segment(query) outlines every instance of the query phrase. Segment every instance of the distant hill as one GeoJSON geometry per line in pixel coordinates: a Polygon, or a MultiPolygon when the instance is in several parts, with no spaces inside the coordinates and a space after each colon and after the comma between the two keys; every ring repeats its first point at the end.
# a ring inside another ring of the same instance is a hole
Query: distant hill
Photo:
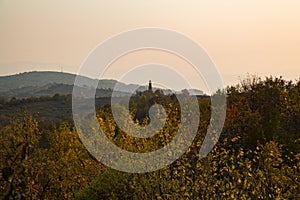
{"type": "MultiPolygon", "coordinates": [[[[14,97],[18,98],[22,98],[46,96],[52,96],[56,94],[64,95],[67,94],[72,94],[74,82],[77,76],[74,74],[60,72],[46,71],[34,71],[32,72],[28,72],[7,76],[0,76],[0,96],[4,97],[8,99],[14,97]]],[[[78,86],[83,90],[92,89],[87,87],[91,81],[98,81],[98,86],[96,92],[96,97],[110,97],[115,86],[118,82],[118,91],[115,92],[117,96],[128,96],[130,91],[138,87],[137,91],[144,91],[148,89],[147,86],[142,86],[135,84],[127,84],[113,80],[103,79],[99,80],[86,77],[80,76],[82,83],[83,84],[78,86]]],[[[203,95],[203,92],[199,90],[191,89],[188,92],[195,95],[203,95]]],[[[162,90],[166,94],[171,94],[175,91],[167,90],[162,90]]],[[[159,88],[153,88],[155,90],[159,88]]]]}
{"type": "MultiPolygon", "coordinates": [[[[43,86],[28,86],[9,90],[0,92],[0,96],[5,97],[9,99],[13,97],[15,97],[19,99],[22,98],[35,97],[48,96],[52,97],[56,94],[63,95],[68,94],[72,94],[73,89],[73,85],[51,83],[43,86]]],[[[112,95],[112,91],[109,87],[109,89],[97,89],[96,92],[96,97],[109,97],[112,95]]],[[[125,96],[129,95],[129,93],[116,91],[115,94],[117,96],[125,96]]],[[[83,86],[80,90],[86,90],[83,86]]]]}
{"type": "MultiPolygon", "coordinates": [[[[10,89],[16,89],[31,86],[35,86],[39,87],[54,83],[58,84],[73,85],[76,77],[76,75],[74,74],[60,72],[44,71],[36,72],[38,71],[34,71],[32,72],[28,72],[7,76],[0,76],[0,91],[6,91],[10,89]]],[[[99,81],[98,88],[109,89],[110,87],[110,89],[114,88],[114,87],[117,82],[116,80],[108,80],[104,79],[99,81]]],[[[82,80],[87,82],[90,81],[98,81],[95,79],[93,79],[86,77],[81,76],[82,80]]],[[[126,83],[122,85],[126,86],[126,83]]]]}
{"type": "MultiPolygon", "coordinates": [[[[76,77],[76,75],[68,73],[56,72],[39,72],[33,71],[35,72],[27,72],[14,75],[0,77],[0,96],[3,96],[7,98],[15,97],[18,98],[25,98],[33,96],[52,96],[55,94],[71,94],[73,89],[73,85],[76,77]]],[[[111,93],[117,82],[116,80],[109,80],[105,79],[103,80],[99,80],[97,89],[96,96],[101,97],[110,97],[111,93]]],[[[131,84],[118,83],[120,84],[120,91],[117,92],[117,95],[122,96],[127,95],[129,90],[133,88],[139,87],[139,90],[146,90],[148,87],[131,84]]],[[[87,77],[81,77],[83,81],[82,89],[86,88],[84,82],[97,81],[96,79],[92,79],[87,77]]]]}
{"type": "MultiPolygon", "coordinates": [[[[39,113],[39,119],[44,120],[46,125],[46,121],[57,123],[61,121],[72,119],[72,95],[76,75],[67,73],[55,72],[28,72],[9,76],[4,76],[0,77],[0,127],[9,123],[12,117],[19,111],[26,108],[33,114],[39,113]]],[[[99,80],[95,100],[96,108],[109,104],[111,99],[112,92],[115,86],[118,82],[115,80],[99,80]]],[[[148,89],[147,86],[141,86],[133,84],[129,84],[119,83],[118,91],[114,91],[117,97],[121,99],[125,96],[129,96],[128,91],[134,88],[138,88],[138,91],[144,91],[148,89]]],[[[93,81],[98,81],[98,80],[85,77],[81,77],[83,81],[83,85],[79,86],[76,86],[80,93],[83,93],[89,90],[93,89],[84,84],[84,82],[93,81]]],[[[186,90],[185,92],[198,95],[203,93],[199,90],[186,90]]],[[[175,91],[167,90],[162,90],[166,94],[171,94],[175,91]]],[[[152,88],[155,90],[158,88],[152,88]]]]}
{"type": "Polygon", "coordinates": [[[73,85],[75,79],[75,75],[67,73],[53,72],[39,72],[33,71],[35,72],[27,72],[14,75],[0,77],[0,91],[6,91],[12,89],[18,89],[26,87],[39,87],[44,86],[51,83],[64,84],[69,85],[73,85]]]}

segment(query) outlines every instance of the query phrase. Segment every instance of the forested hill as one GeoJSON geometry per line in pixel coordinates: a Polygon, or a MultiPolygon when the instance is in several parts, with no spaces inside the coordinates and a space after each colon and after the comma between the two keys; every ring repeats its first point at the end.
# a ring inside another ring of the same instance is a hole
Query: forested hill
{"type": "MultiPolygon", "coordinates": [[[[4,97],[8,100],[14,97],[19,98],[39,97],[44,96],[52,96],[56,94],[63,95],[67,95],[72,93],[73,88],[76,75],[74,74],[60,72],[46,71],[34,71],[32,72],[28,72],[7,76],[0,76],[0,97],[4,97]]],[[[134,90],[138,87],[137,91],[143,91],[147,90],[148,86],[144,85],[131,84],[127,84],[110,79],[103,79],[99,80],[81,76],[82,84],[78,86],[85,90],[91,81],[98,81],[98,85],[96,93],[96,97],[110,97],[113,89],[118,82],[118,91],[116,91],[116,96],[121,96],[128,95],[128,92],[134,90]]],[[[195,94],[200,95],[204,95],[203,91],[195,89],[190,89],[189,92],[195,94]]],[[[166,93],[170,94],[171,90],[162,90],[166,93]]],[[[153,88],[153,90],[160,89],[158,88],[153,88]]]]}
{"type": "MultiPolygon", "coordinates": [[[[32,72],[27,72],[8,76],[4,76],[0,77],[0,91],[5,91],[19,88],[32,86],[35,87],[41,87],[50,84],[54,84],[54,83],[58,84],[73,85],[76,77],[76,75],[68,73],[59,72],[47,71],[34,71],[32,72]]],[[[113,88],[116,82],[117,81],[111,80],[103,80],[99,82],[99,87],[106,88],[113,88]]],[[[84,80],[89,81],[94,80],[87,77],[83,77],[84,80]]]]}
{"type": "MultiPolygon", "coordinates": [[[[9,99],[13,97],[20,98],[27,98],[33,96],[52,96],[56,93],[62,95],[71,94],[76,76],[75,74],[66,73],[60,72],[52,72],[48,71],[42,72],[35,72],[27,72],[14,75],[0,77],[0,96],[5,97],[9,99]]],[[[111,92],[110,91],[114,88],[117,81],[113,80],[104,79],[98,81],[98,89],[102,91],[100,97],[106,94],[105,98],[106,97],[110,96],[111,92]]],[[[133,87],[137,87],[137,85],[131,84],[127,85],[119,82],[121,88],[119,92],[125,93],[133,87]]],[[[87,77],[81,77],[83,81],[87,83],[93,81],[97,81],[96,79],[92,79],[87,77]]],[[[143,86],[138,88],[141,90],[145,90],[148,87],[143,86]]],[[[85,87],[84,83],[81,87],[85,87]]]]}

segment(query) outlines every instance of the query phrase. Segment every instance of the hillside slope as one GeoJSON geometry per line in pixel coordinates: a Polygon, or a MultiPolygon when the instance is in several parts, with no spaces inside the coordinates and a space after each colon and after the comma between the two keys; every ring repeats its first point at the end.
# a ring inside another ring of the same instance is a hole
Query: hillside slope
{"type": "MultiPolygon", "coordinates": [[[[27,72],[14,75],[6,76],[0,76],[0,96],[8,98],[16,97],[17,98],[25,98],[33,96],[52,96],[57,93],[62,95],[65,94],[71,94],[76,76],[75,74],[56,72],[44,71],[46,72],[27,72]]],[[[97,97],[107,97],[111,95],[111,92],[115,86],[118,81],[115,80],[102,79],[104,80],[99,80],[98,84],[97,97]]],[[[119,82],[120,88],[118,92],[120,96],[126,95],[127,92],[133,88],[139,87],[139,90],[142,91],[148,88],[144,86],[140,86],[133,84],[129,84],[129,85],[119,82]]],[[[98,81],[98,80],[80,76],[83,82],[80,86],[84,89],[91,81],[98,81]]]]}

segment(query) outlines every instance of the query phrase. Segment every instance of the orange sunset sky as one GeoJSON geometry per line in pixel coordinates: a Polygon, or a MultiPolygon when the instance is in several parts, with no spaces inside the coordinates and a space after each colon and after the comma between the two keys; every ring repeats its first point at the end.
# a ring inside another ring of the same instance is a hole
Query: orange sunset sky
{"type": "MultiPolygon", "coordinates": [[[[97,45],[109,37],[124,31],[144,27],[159,27],[177,31],[190,37],[205,49],[217,67],[226,85],[238,83],[240,77],[244,77],[248,74],[255,74],[263,77],[271,75],[278,76],[282,75],[284,78],[294,80],[300,77],[300,0],[293,0],[265,0],[261,1],[245,0],[208,1],[192,0],[187,1],[171,0],[139,0],[121,1],[111,0],[107,1],[81,0],[26,0],[22,1],[12,0],[0,0],[0,76],[27,71],[40,70],[60,71],[62,66],[65,72],[77,73],[82,62],[97,45]]],[[[188,78],[192,81],[198,78],[188,69],[189,65],[173,55],[162,52],[146,50],[130,54],[116,61],[104,77],[108,78],[116,78],[130,67],[149,62],[164,63],[172,66],[178,71],[185,71],[188,78]]],[[[151,79],[156,79],[146,75],[139,81],[151,79]]]]}

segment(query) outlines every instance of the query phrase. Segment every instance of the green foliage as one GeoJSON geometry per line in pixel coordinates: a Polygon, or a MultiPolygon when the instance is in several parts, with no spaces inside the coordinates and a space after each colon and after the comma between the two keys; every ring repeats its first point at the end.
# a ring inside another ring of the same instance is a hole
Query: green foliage
{"type": "MultiPolygon", "coordinates": [[[[228,95],[228,105],[227,110],[226,123],[223,136],[227,137],[239,135],[242,136],[244,146],[254,149],[259,142],[263,143],[273,140],[286,144],[292,147],[293,141],[300,136],[300,103],[300,86],[299,88],[300,81],[293,83],[290,81],[286,81],[281,78],[275,78],[271,77],[264,80],[256,77],[245,79],[240,85],[238,85],[227,89],[228,95]]],[[[300,149],[295,146],[292,148],[297,148],[298,151],[300,149]]]]}
{"type": "MultiPolygon", "coordinates": [[[[76,197],[80,199],[216,199],[291,199],[299,197],[300,181],[299,124],[299,83],[287,82],[281,79],[268,78],[264,80],[254,78],[250,79],[235,87],[228,88],[228,99],[226,123],[219,143],[207,157],[199,160],[198,153],[210,119],[210,102],[208,98],[199,100],[201,115],[197,137],[191,146],[181,158],[171,165],[159,171],[143,174],[128,174],[114,171],[110,171],[112,179],[106,179],[107,174],[103,174],[76,197]],[[103,190],[112,185],[116,188],[103,190]],[[120,183],[114,179],[119,179],[120,183]]],[[[165,145],[173,138],[163,137],[156,138],[152,143],[151,140],[143,141],[130,137],[118,129],[110,113],[109,109],[105,110],[100,109],[98,115],[101,126],[109,138],[122,148],[133,151],[130,147],[136,145],[136,148],[151,149],[155,143],[165,145]],[[123,137],[119,142],[118,137],[123,137]]],[[[167,106],[168,119],[164,129],[160,132],[164,135],[176,132],[173,128],[180,124],[179,118],[180,113],[171,113],[178,103],[167,98],[159,98],[167,106]]],[[[138,94],[139,96],[131,98],[142,104],[135,104],[131,107],[133,118],[138,111],[137,107],[142,106],[141,112],[145,113],[144,107],[149,107],[146,94],[138,94]]],[[[137,117],[135,122],[142,125],[145,121],[139,122],[137,117]]]]}
{"type": "Polygon", "coordinates": [[[112,170],[106,171],[88,187],[76,196],[77,199],[277,199],[298,198],[300,186],[299,184],[300,164],[299,154],[295,157],[287,159],[282,157],[282,151],[280,145],[275,142],[271,142],[257,146],[257,150],[253,151],[246,151],[242,148],[235,150],[235,145],[239,142],[239,138],[234,138],[230,142],[228,141],[218,145],[209,156],[203,159],[198,159],[195,151],[192,157],[187,153],[180,159],[170,166],[158,171],[144,174],[130,174],[112,170]],[[288,165],[283,162],[291,161],[296,158],[293,165],[288,165]]]}
{"type": "MultiPolygon", "coordinates": [[[[0,151],[1,155],[0,166],[1,171],[0,182],[0,196],[6,199],[74,199],[295,199],[300,198],[300,95],[300,81],[294,83],[271,77],[264,80],[258,78],[248,79],[241,84],[227,89],[227,115],[224,129],[219,142],[207,157],[200,159],[198,154],[209,124],[211,115],[211,103],[209,98],[199,98],[199,107],[201,113],[197,135],[192,144],[181,157],[172,164],[158,171],[141,174],[133,174],[116,171],[102,165],[91,157],[79,139],[77,134],[72,125],[63,122],[57,127],[42,129],[36,119],[26,112],[21,116],[15,117],[8,126],[0,128],[0,151]]],[[[168,117],[165,125],[159,133],[151,138],[143,139],[132,137],[125,133],[116,125],[109,106],[103,106],[96,111],[99,124],[109,139],[121,148],[129,151],[142,153],[156,150],[165,146],[173,139],[180,126],[180,108],[175,96],[164,95],[159,92],[146,91],[133,96],[130,101],[130,113],[136,124],[143,126],[149,124],[148,110],[152,104],[158,103],[164,106],[168,117]]],[[[63,96],[56,96],[58,102],[63,96]]],[[[125,109],[119,105],[120,110],[125,109]]],[[[29,100],[34,102],[35,98],[29,100]]]]}
{"type": "Polygon", "coordinates": [[[91,179],[99,174],[101,167],[97,161],[93,160],[85,148],[81,143],[76,132],[71,130],[67,125],[63,124],[58,128],[51,131],[45,130],[43,134],[47,141],[48,145],[42,144],[42,132],[38,128],[38,123],[29,115],[26,112],[22,121],[16,119],[11,125],[0,130],[0,144],[1,158],[0,168],[2,172],[0,179],[0,195],[7,199],[11,198],[18,199],[23,196],[29,199],[69,199],[74,196],[75,192],[84,188],[91,180],[91,179]]]}
{"type": "Polygon", "coordinates": [[[1,158],[0,167],[2,174],[0,181],[1,182],[0,187],[1,194],[3,195],[4,199],[16,198],[23,199],[26,195],[26,186],[25,184],[27,176],[26,173],[27,162],[32,152],[38,141],[40,133],[38,129],[38,125],[36,121],[25,111],[22,121],[16,118],[12,123],[12,125],[4,128],[0,130],[0,150],[1,158]]]}

